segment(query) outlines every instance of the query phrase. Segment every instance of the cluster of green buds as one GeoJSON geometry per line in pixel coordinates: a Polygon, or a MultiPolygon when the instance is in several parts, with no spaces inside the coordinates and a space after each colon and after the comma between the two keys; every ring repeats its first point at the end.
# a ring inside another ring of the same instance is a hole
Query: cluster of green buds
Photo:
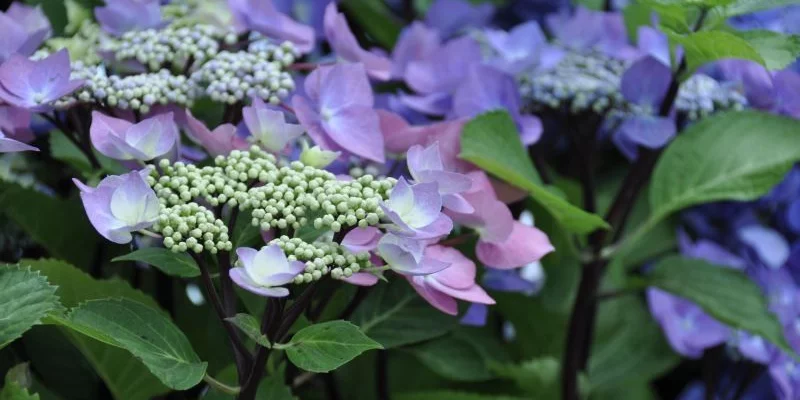
{"type": "MultiPolygon", "coordinates": [[[[205,250],[215,255],[218,251],[230,251],[233,245],[229,237],[228,228],[222,220],[215,217],[214,213],[206,208],[194,202],[166,207],[163,203],[157,221],[152,228],[163,236],[163,243],[166,248],[176,252],[184,252],[191,251],[199,253],[205,250]]],[[[152,175],[149,179],[154,182],[152,175]]]]}
{"type": "MultiPolygon", "coordinates": [[[[173,230],[161,233],[174,239],[164,245],[173,248],[181,243],[174,235],[180,233],[179,239],[187,238],[186,231],[201,234],[196,243],[187,243],[177,250],[227,249],[227,230],[211,231],[215,238],[206,240],[207,227],[224,228],[207,209],[199,205],[198,201],[219,209],[223,206],[251,212],[251,224],[265,231],[273,229],[288,233],[306,227],[321,231],[340,232],[346,228],[376,226],[384,215],[379,203],[387,199],[396,182],[394,178],[377,179],[368,174],[352,180],[340,180],[333,174],[325,170],[308,166],[299,161],[285,162],[255,146],[246,151],[235,150],[227,156],[216,156],[213,165],[201,167],[191,164],[161,160],[148,180],[158,197],[167,219],[160,219],[155,229],[160,232],[168,226],[173,230]],[[188,216],[195,216],[195,220],[183,222],[188,216]],[[196,215],[195,211],[203,215],[202,219],[196,215]]],[[[353,262],[348,262],[341,270],[342,276],[349,276],[346,268],[353,262]]],[[[300,260],[314,261],[309,256],[300,260]]]]}
{"type": "Polygon", "coordinates": [[[85,85],[73,94],[59,100],[58,105],[68,106],[77,102],[102,104],[124,110],[129,109],[144,113],[149,112],[153,106],[172,104],[182,107],[191,107],[196,94],[196,90],[188,79],[181,75],[174,75],[169,71],[165,69],[158,72],[138,74],[129,76],[107,75],[103,66],[86,66],[81,63],[73,63],[72,79],[85,79],[85,85]]]}
{"type": "Polygon", "coordinates": [[[546,71],[536,71],[521,78],[520,91],[527,109],[534,112],[547,110],[566,111],[572,114],[580,114],[586,112],[602,113],[617,106],[624,101],[619,89],[622,75],[627,67],[626,63],[595,52],[587,53],[568,51],[564,57],[553,69],[546,71]]]}
{"type": "Polygon", "coordinates": [[[305,263],[305,271],[295,277],[295,283],[300,284],[318,280],[325,275],[329,275],[335,279],[347,278],[360,271],[375,266],[371,263],[369,253],[365,252],[354,254],[349,251],[343,246],[334,242],[319,241],[314,243],[308,243],[299,238],[292,238],[284,235],[269,242],[268,245],[277,245],[283,250],[289,261],[297,260],[305,263]]]}
{"type": "Polygon", "coordinates": [[[151,29],[125,32],[119,39],[108,39],[101,47],[101,51],[112,52],[117,62],[123,62],[134,60],[152,71],[157,71],[164,67],[173,67],[182,68],[187,64],[195,63],[200,64],[205,62],[214,57],[219,51],[221,43],[234,44],[237,39],[235,33],[205,24],[195,24],[197,25],[179,27],[169,26],[161,30],[151,29]]]}
{"type": "Polygon", "coordinates": [[[216,102],[234,104],[256,96],[267,102],[277,104],[294,90],[295,86],[294,81],[285,68],[294,62],[296,57],[296,50],[292,44],[287,41],[280,45],[267,44],[261,48],[250,51],[231,52],[225,51],[218,53],[215,57],[198,68],[191,76],[191,80],[196,87],[203,88],[206,95],[216,102]]]}

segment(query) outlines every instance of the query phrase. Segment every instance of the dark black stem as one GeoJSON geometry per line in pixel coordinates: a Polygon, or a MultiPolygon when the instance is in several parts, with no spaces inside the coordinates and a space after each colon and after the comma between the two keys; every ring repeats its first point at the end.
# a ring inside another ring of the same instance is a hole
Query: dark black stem
{"type": "Polygon", "coordinates": [[[335,376],[333,372],[321,375],[324,383],[326,392],[329,400],[341,400],[342,398],[340,394],[335,376]]]}
{"type": "Polygon", "coordinates": [[[232,324],[225,320],[226,316],[223,304],[215,288],[207,265],[203,257],[192,252],[189,252],[198,265],[201,271],[201,280],[211,303],[220,321],[228,336],[233,352],[235,362],[239,376],[244,376],[249,371],[252,360],[252,355],[241,340],[237,330],[232,324]]]}
{"type": "Polygon", "coordinates": [[[603,9],[605,12],[609,12],[613,11],[614,5],[614,0],[605,0],[604,3],[603,9]]]}
{"type": "Polygon", "coordinates": [[[344,320],[348,319],[368,295],[369,289],[368,287],[363,287],[359,286],[354,296],[343,311],[339,316],[338,319],[342,319],[344,320]]]}
{"type": "Polygon", "coordinates": [[[389,400],[390,396],[388,378],[388,351],[384,350],[379,350],[376,359],[376,372],[377,396],[378,400],[389,400]]]}

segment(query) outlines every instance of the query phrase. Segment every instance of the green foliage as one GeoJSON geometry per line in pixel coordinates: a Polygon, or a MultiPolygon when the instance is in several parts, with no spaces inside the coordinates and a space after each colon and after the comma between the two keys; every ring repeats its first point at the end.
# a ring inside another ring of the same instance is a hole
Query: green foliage
{"type": "MultiPolygon", "coordinates": [[[[501,365],[493,365],[493,368],[499,376],[509,379],[515,382],[519,388],[528,394],[531,398],[552,399],[561,398],[560,381],[561,363],[556,359],[552,357],[544,357],[530,360],[518,365],[511,364],[501,365]]],[[[586,396],[589,386],[585,375],[579,376],[579,382],[582,397],[586,396]]]]}
{"type": "Polygon", "coordinates": [[[441,336],[453,329],[457,323],[457,319],[440,312],[428,304],[403,280],[393,280],[392,282],[373,287],[369,295],[355,312],[351,319],[353,323],[359,326],[362,332],[382,345],[386,349],[419,342],[441,336]]]}
{"type": "Polygon", "coordinates": [[[789,353],[794,353],[785,338],[781,326],[775,315],[770,312],[768,304],[757,285],[739,271],[714,265],[699,259],[691,259],[678,256],[669,256],[659,261],[652,269],[647,277],[648,284],[689,300],[700,306],[707,313],[718,320],[736,329],[740,329],[761,336],[789,353]]]}
{"type": "Polygon", "coordinates": [[[268,348],[272,347],[267,337],[261,332],[259,324],[256,318],[251,315],[243,313],[238,313],[234,317],[226,318],[226,320],[234,325],[238,328],[248,337],[258,344],[264,347],[268,348]]]}
{"type": "Polygon", "coordinates": [[[588,233],[598,229],[608,229],[608,224],[600,217],[582,210],[556,195],[542,185],[540,178],[521,143],[516,126],[506,111],[493,111],[478,116],[464,126],[461,142],[462,149],[460,157],[475,164],[490,173],[514,185],[530,192],[532,198],[540,204],[571,232],[578,233],[588,233]]]}
{"type": "Polygon", "coordinates": [[[125,349],[141,360],[150,370],[157,377],[167,386],[179,390],[189,389],[201,381],[205,373],[207,364],[201,361],[194,351],[185,335],[162,313],[144,304],[128,299],[93,299],[72,309],[66,318],[65,325],[72,329],[105,343],[125,349]]]}
{"type": "Polygon", "coordinates": [[[130,261],[142,262],[157,268],[166,274],[172,276],[190,278],[200,276],[200,270],[193,258],[185,253],[178,253],[159,247],[149,247],[136,250],[126,255],[117,257],[112,259],[113,262],[130,261]]]}
{"type": "Polygon", "coordinates": [[[492,334],[472,328],[460,328],[447,335],[409,348],[410,352],[429,368],[444,378],[456,381],[484,381],[492,379],[495,375],[489,368],[489,362],[504,363],[510,360],[501,344],[492,334]]]}
{"type": "Polygon", "coordinates": [[[342,7],[352,19],[353,22],[361,27],[369,36],[372,39],[382,47],[386,49],[390,49],[394,47],[401,30],[402,26],[385,3],[377,1],[365,0],[344,0],[341,4],[342,7]]]}
{"type": "Polygon", "coordinates": [[[55,295],[56,287],[50,285],[45,277],[29,268],[21,268],[17,266],[0,266],[0,349],[16,339],[33,326],[40,324],[45,315],[60,308],[58,297],[55,295]]]}
{"type": "Polygon", "coordinates": [[[39,400],[39,394],[31,394],[27,391],[31,387],[32,380],[27,362],[23,364],[19,364],[9,369],[5,377],[3,388],[0,391],[0,400],[39,400]]]}
{"type": "Polygon", "coordinates": [[[82,206],[76,197],[68,200],[55,197],[11,183],[3,182],[0,186],[0,209],[38,244],[45,248],[51,256],[66,260],[76,265],[87,266],[91,265],[94,260],[98,237],[88,220],[82,206]]]}
{"type": "Polygon", "coordinates": [[[490,394],[484,394],[470,393],[455,391],[443,391],[415,392],[402,394],[395,396],[398,400],[522,400],[523,398],[508,396],[501,396],[490,394]]]}
{"type": "Polygon", "coordinates": [[[708,18],[712,26],[724,23],[724,21],[733,16],[742,15],[764,10],[786,6],[800,4],[799,0],[733,0],[722,2],[721,5],[710,9],[708,18]]]}
{"type": "Polygon", "coordinates": [[[753,111],[723,113],[706,119],[691,126],[675,139],[662,156],[655,168],[649,194],[653,216],[650,220],[659,220],[674,212],[687,207],[703,203],[724,200],[748,201],[760,197],[782,180],[794,163],[800,160],[800,121],[784,117],[753,111]]]}
{"type": "Polygon", "coordinates": [[[737,32],[736,35],[748,42],[750,46],[758,52],[764,60],[766,68],[770,70],[780,70],[785,68],[794,62],[800,54],[800,36],[796,35],[784,35],[776,32],[764,30],[749,30],[747,31],[737,32]]]}
{"type": "MultiPolygon", "coordinates": [[[[145,400],[162,393],[167,390],[160,382],[142,363],[125,350],[105,344],[66,328],[61,328],[71,341],[92,365],[108,387],[115,398],[123,398],[135,400],[145,400]]],[[[141,292],[132,288],[125,282],[118,280],[96,280],[77,268],[62,261],[54,260],[24,260],[20,263],[40,272],[54,285],[58,286],[56,293],[65,307],[74,307],[87,300],[122,296],[145,304],[153,308],[158,307],[153,299],[141,292]]],[[[51,318],[63,320],[63,317],[51,315],[51,318]]]]}
{"type": "Polygon", "coordinates": [[[323,373],[331,371],[345,364],[365,351],[373,349],[382,349],[381,345],[368,337],[355,325],[343,320],[337,320],[311,325],[297,332],[287,344],[274,344],[275,348],[285,350],[289,359],[293,364],[306,371],[323,373]]]}
{"type": "Polygon", "coordinates": [[[684,36],[676,35],[671,35],[671,39],[675,42],[683,46],[687,63],[687,71],[683,77],[687,77],[696,71],[701,66],[711,62],[723,59],[732,58],[750,60],[766,66],[767,63],[756,49],[751,46],[749,42],[731,33],[720,31],[701,31],[703,32],[692,33],[684,36]]]}

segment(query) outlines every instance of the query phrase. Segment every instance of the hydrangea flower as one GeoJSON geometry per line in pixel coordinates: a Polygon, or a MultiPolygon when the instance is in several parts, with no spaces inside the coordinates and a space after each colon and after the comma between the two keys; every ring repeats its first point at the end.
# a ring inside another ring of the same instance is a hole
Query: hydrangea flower
{"type": "Polygon", "coordinates": [[[305,129],[301,126],[297,124],[287,123],[283,112],[269,108],[260,98],[255,97],[251,106],[243,108],[242,113],[245,124],[255,142],[267,150],[274,153],[281,153],[287,146],[287,145],[304,133],[305,129]]]}
{"type": "Polygon", "coordinates": [[[362,49],[356,39],[349,27],[346,19],[342,13],[339,13],[335,2],[331,2],[325,9],[324,20],[324,29],[327,40],[332,49],[340,59],[350,62],[357,63],[362,63],[368,74],[373,78],[380,80],[388,80],[391,75],[392,64],[388,58],[379,54],[362,49]]]}
{"type": "Polygon", "coordinates": [[[521,103],[518,85],[513,77],[492,67],[481,65],[473,65],[470,69],[465,80],[458,88],[453,97],[453,114],[458,117],[470,118],[491,110],[507,110],[520,130],[521,139],[526,146],[537,142],[541,135],[543,129],[541,121],[537,117],[520,113],[521,103]]]}
{"type": "Polygon", "coordinates": [[[38,151],[37,148],[13,139],[5,136],[2,130],[0,130],[0,153],[14,152],[27,151],[38,151]]]}
{"type": "Polygon", "coordinates": [[[334,66],[318,68],[307,77],[304,84],[307,98],[295,94],[292,100],[292,104],[298,119],[311,137],[321,148],[334,151],[342,151],[381,163],[385,161],[383,138],[380,129],[378,116],[373,108],[374,100],[369,82],[362,64],[338,64],[334,66]]]}
{"type": "Polygon", "coordinates": [[[428,275],[407,277],[413,288],[427,301],[433,306],[445,313],[457,316],[458,310],[456,299],[482,304],[495,304],[494,300],[475,282],[476,274],[476,265],[457,250],[449,247],[434,245],[426,248],[424,252],[425,256],[450,265],[442,270],[428,275]]]}
{"type": "Polygon", "coordinates": [[[569,49],[586,51],[591,50],[599,51],[609,56],[621,59],[629,59],[637,57],[640,53],[628,43],[628,37],[622,14],[610,12],[593,11],[581,6],[575,9],[574,13],[566,12],[548,15],[546,19],[547,26],[557,41],[569,49]]]}
{"type": "Polygon", "coordinates": [[[250,248],[238,248],[236,251],[242,266],[233,268],[229,272],[231,279],[242,288],[256,294],[268,297],[284,297],[289,295],[289,290],[280,286],[285,285],[292,282],[296,276],[304,271],[305,267],[304,263],[296,260],[289,261],[283,251],[276,243],[257,250],[250,248]]]}
{"type": "Polygon", "coordinates": [[[28,111],[24,109],[12,106],[0,106],[0,132],[2,132],[9,138],[26,143],[28,143],[34,139],[34,135],[30,127],[32,114],[28,111]]]}
{"type": "Polygon", "coordinates": [[[377,253],[386,263],[390,269],[402,275],[412,276],[419,275],[425,275],[437,272],[449,267],[449,263],[440,261],[425,255],[425,243],[421,241],[405,237],[401,237],[390,233],[382,236],[377,245],[377,253]]]}
{"type": "Polygon", "coordinates": [[[446,171],[443,164],[439,148],[440,143],[436,142],[427,148],[417,145],[410,148],[407,154],[407,163],[410,174],[416,183],[436,183],[438,191],[442,198],[443,207],[462,213],[471,213],[474,209],[459,193],[469,190],[473,181],[465,175],[454,172],[446,171]]]}
{"type": "Polygon", "coordinates": [[[494,6],[486,2],[474,5],[468,1],[462,0],[436,0],[428,9],[425,15],[425,24],[438,30],[444,38],[450,37],[469,28],[479,28],[487,24],[492,18],[494,11],[494,6]]]}
{"type": "Polygon", "coordinates": [[[359,228],[361,227],[353,229],[346,234],[342,240],[341,245],[348,249],[352,253],[370,252],[376,249],[380,240],[384,234],[376,227],[371,227],[359,228]]]}
{"type": "Polygon", "coordinates": [[[237,134],[237,128],[231,124],[223,124],[219,126],[212,131],[207,128],[204,123],[194,117],[188,109],[186,109],[187,127],[186,132],[188,137],[195,142],[201,145],[212,156],[226,155],[235,150],[242,150],[247,149],[250,145],[246,140],[237,134]]]}
{"type": "Polygon", "coordinates": [[[651,288],[646,292],[650,311],[661,326],[672,348],[683,356],[691,358],[698,358],[703,355],[704,350],[727,341],[730,335],[730,329],[706,314],[700,307],[689,301],[672,295],[655,288],[651,288]]]}
{"type": "Polygon", "coordinates": [[[103,30],[113,35],[120,36],[126,32],[134,30],[142,30],[159,27],[163,25],[162,20],[161,9],[159,0],[106,0],[105,6],[95,8],[94,12],[98,22],[103,30]]]}
{"type": "Polygon", "coordinates": [[[381,208],[392,223],[387,229],[398,235],[420,239],[429,239],[447,235],[453,229],[453,222],[448,216],[442,213],[442,197],[439,193],[438,184],[434,182],[409,185],[405,178],[400,178],[391,193],[389,200],[381,204],[381,208]]]}
{"type": "Polygon", "coordinates": [[[138,123],[132,123],[126,120],[107,116],[95,110],[92,114],[92,122],[90,128],[90,136],[93,146],[104,155],[119,160],[131,160],[148,161],[164,155],[174,148],[178,139],[178,133],[172,112],[161,114],[145,119],[138,123]]]}
{"type": "Polygon", "coordinates": [[[472,64],[480,63],[481,57],[481,49],[477,42],[471,37],[462,37],[449,41],[425,59],[409,62],[406,70],[405,77],[406,83],[418,94],[401,96],[401,100],[409,107],[420,112],[433,115],[445,115],[452,109],[452,95],[465,78],[472,64]]]}
{"type": "Polygon", "coordinates": [[[514,76],[534,68],[548,69],[556,65],[564,55],[564,50],[548,44],[547,39],[537,21],[530,21],[516,26],[508,32],[501,30],[493,29],[483,32],[486,41],[496,55],[489,60],[489,65],[514,76]]]}
{"type": "Polygon", "coordinates": [[[404,79],[408,64],[414,61],[423,60],[432,56],[434,52],[438,50],[441,45],[441,39],[437,30],[429,28],[419,21],[416,21],[402,31],[394,48],[391,55],[392,61],[392,70],[391,77],[399,79],[404,79]]]}
{"type": "Polygon", "coordinates": [[[621,91],[626,100],[641,107],[642,112],[626,118],[613,137],[613,141],[624,155],[630,159],[635,159],[638,155],[638,145],[651,149],[657,149],[667,144],[676,135],[676,126],[672,118],[657,116],[658,112],[672,80],[672,74],[670,68],[657,59],[651,56],[646,56],[635,62],[624,74],[621,83],[621,91]]]}
{"type": "Polygon", "coordinates": [[[52,30],[49,22],[39,6],[33,7],[13,2],[5,13],[0,12],[0,35],[3,39],[0,43],[0,64],[7,60],[12,54],[19,54],[25,56],[31,55],[41,44],[46,39],[51,35],[52,30]]]}
{"type": "Polygon", "coordinates": [[[96,188],[89,187],[76,179],[72,179],[81,191],[80,196],[90,222],[103,237],[115,243],[124,244],[132,240],[132,232],[147,228],[155,223],[159,215],[160,204],[156,195],[144,178],[150,173],[149,168],[139,171],[135,171],[119,176],[109,176],[103,179],[96,188]]]}
{"type": "Polygon", "coordinates": [[[0,66],[0,98],[9,104],[35,112],[44,112],[52,109],[51,103],[73,92],[83,85],[83,80],[70,80],[71,71],[68,51],[63,49],[43,59],[35,61],[19,55],[14,55],[7,61],[0,66]]]}
{"type": "Polygon", "coordinates": [[[282,41],[287,40],[295,44],[300,53],[308,53],[313,49],[315,42],[314,29],[309,26],[299,23],[288,16],[278,11],[272,0],[228,0],[229,7],[234,16],[236,24],[240,31],[252,30],[260,33],[268,37],[282,41]]]}
{"type": "Polygon", "coordinates": [[[479,238],[476,248],[476,255],[479,261],[490,267],[502,269],[517,268],[540,259],[554,249],[546,235],[537,228],[523,224],[515,220],[507,206],[499,200],[488,177],[481,171],[475,171],[468,174],[473,183],[471,188],[462,195],[474,209],[473,213],[466,214],[450,211],[446,212],[455,222],[471,228],[478,232],[479,238]]]}

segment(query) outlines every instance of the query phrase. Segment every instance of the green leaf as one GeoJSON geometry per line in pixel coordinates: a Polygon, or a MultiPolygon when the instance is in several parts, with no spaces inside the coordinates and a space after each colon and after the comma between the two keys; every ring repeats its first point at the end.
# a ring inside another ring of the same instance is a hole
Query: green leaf
{"type": "Polygon", "coordinates": [[[368,337],[355,325],[343,320],[337,320],[311,325],[297,332],[287,344],[275,344],[275,348],[284,349],[290,361],[299,368],[312,372],[325,373],[333,370],[345,364],[365,351],[373,349],[383,349],[381,345],[368,337]]]}
{"type": "Polygon", "coordinates": [[[457,324],[458,320],[435,309],[426,302],[404,282],[395,280],[387,284],[373,287],[367,299],[361,304],[352,317],[351,321],[360,327],[362,332],[378,342],[387,349],[431,339],[445,334],[454,328],[457,324]]]}
{"type": "MultiPolygon", "coordinates": [[[[526,358],[538,358],[547,356],[560,357],[565,345],[565,335],[569,314],[568,310],[553,307],[545,303],[545,299],[516,293],[491,292],[491,296],[497,301],[496,307],[500,314],[515,327],[516,339],[513,343],[516,347],[519,355],[526,358]],[[547,320],[546,324],[540,323],[547,320]]],[[[577,276],[559,276],[563,280],[557,284],[569,286],[573,280],[577,283],[577,276]]],[[[546,290],[550,284],[550,275],[548,275],[548,285],[544,285],[546,290]]]]}
{"type": "MultiPolygon", "coordinates": [[[[560,387],[560,381],[561,363],[556,359],[552,357],[544,357],[530,360],[519,365],[511,364],[493,364],[492,369],[500,376],[514,381],[520,389],[524,391],[533,398],[550,399],[555,399],[560,398],[561,394],[560,387]]],[[[582,397],[584,397],[589,388],[588,382],[585,375],[581,374],[579,377],[579,385],[581,389],[582,397]]]]}
{"type": "Polygon", "coordinates": [[[242,313],[238,313],[234,317],[226,318],[226,320],[234,325],[242,331],[246,335],[255,342],[263,347],[270,348],[271,345],[267,337],[261,332],[260,325],[256,318],[248,314],[242,313]]]}
{"type": "Polygon", "coordinates": [[[475,164],[490,173],[516,186],[527,190],[534,200],[538,202],[572,233],[588,233],[600,228],[607,229],[608,225],[601,217],[581,210],[541,185],[541,180],[529,158],[521,142],[514,122],[506,111],[494,111],[477,116],[466,124],[463,130],[461,142],[462,147],[460,157],[475,164]]]}
{"type": "Polygon", "coordinates": [[[758,286],[740,271],[714,265],[699,259],[691,259],[678,256],[669,256],[661,260],[655,265],[646,278],[648,284],[693,302],[714,318],[736,329],[741,329],[760,336],[776,345],[788,353],[795,354],[784,336],[782,326],[769,309],[768,303],[762,294],[758,286]]]}
{"type": "MultiPolygon", "coordinates": [[[[298,400],[292,394],[290,389],[283,381],[283,372],[280,370],[272,373],[263,379],[259,383],[255,400],[298,400]]],[[[235,364],[231,364],[222,370],[214,377],[224,383],[235,386],[234,382],[238,382],[238,377],[235,364]]],[[[201,398],[204,400],[235,400],[235,396],[210,388],[201,398]]]]}
{"type": "Polygon", "coordinates": [[[202,380],[208,364],[201,362],[185,335],[162,313],[139,302],[123,298],[92,300],[84,303],[71,310],[67,318],[68,327],[102,342],[128,350],[145,364],[153,374],[169,387],[178,390],[185,390],[194,386],[202,380]]]}
{"type": "Polygon", "coordinates": [[[800,160],[800,121],[784,117],[753,111],[725,113],[711,117],[692,125],[674,140],[664,153],[655,168],[649,196],[653,215],[652,220],[659,220],[671,213],[687,207],[703,203],[724,200],[749,201],[762,196],[783,179],[794,163],[800,160]]]}
{"type": "MultiPolygon", "coordinates": [[[[122,398],[134,400],[146,400],[166,392],[167,388],[138,360],[127,351],[102,343],[64,327],[60,328],[93,366],[115,398],[122,398]]],[[[152,298],[129,286],[127,282],[119,280],[96,280],[77,268],[62,261],[61,260],[22,260],[21,264],[41,272],[51,284],[59,286],[56,292],[64,306],[73,307],[88,300],[123,296],[156,308],[157,304],[152,298]]],[[[63,316],[51,315],[52,319],[63,320],[63,316]]]]}
{"type": "Polygon", "coordinates": [[[94,260],[98,235],[90,224],[80,201],[76,197],[68,200],[50,196],[32,189],[22,187],[18,185],[5,182],[0,184],[0,210],[23,230],[37,243],[46,249],[51,255],[68,261],[76,265],[89,266],[94,260]]]}
{"type": "Polygon", "coordinates": [[[43,317],[52,311],[60,309],[59,298],[55,295],[56,287],[50,285],[45,277],[27,268],[9,265],[0,267],[0,349],[21,336],[26,331],[32,327],[41,323],[43,317]]]}
{"type": "Polygon", "coordinates": [[[340,4],[343,8],[368,35],[385,49],[393,49],[402,28],[402,24],[398,21],[386,4],[382,2],[370,0],[345,0],[340,4]]]}
{"type": "Polygon", "coordinates": [[[602,302],[601,305],[598,325],[605,323],[608,327],[599,326],[596,332],[592,354],[589,363],[589,378],[593,395],[597,391],[607,391],[615,388],[635,386],[635,382],[648,382],[676,366],[680,361],[680,357],[674,352],[666,341],[659,326],[655,322],[642,301],[632,295],[602,302]]]}
{"type": "Polygon", "coordinates": [[[234,248],[245,247],[254,247],[261,239],[261,232],[259,227],[252,224],[252,216],[250,211],[243,211],[238,214],[231,238],[234,248]]]}
{"type": "Polygon", "coordinates": [[[627,35],[631,43],[637,43],[638,37],[638,29],[642,26],[650,26],[652,22],[652,16],[653,10],[652,8],[640,3],[631,3],[623,9],[623,16],[626,29],[627,35]]]}
{"type": "Polygon", "coordinates": [[[193,258],[187,254],[183,253],[176,253],[164,248],[156,247],[149,247],[140,249],[125,255],[112,259],[113,262],[130,261],[142,262],[155,267],[168,275],[173,276],[189,278],[200,276],[200,270],[193,258]]]}
{"type": "Polygon", "coordinates": [[[517,397],[507,396],[492,394],[483,394],[452,391],[442,390],[440,391],[401,393],[392,397],[401,400],[523,400],[523,398],[517,397]]]}
{"type": "Polygon", "coordinates": [[[720,31],[701,31],[703,32],[692,33],[684,36],[676,35],[670,35],[673,41],[683,46],[687,63],[687,71],[683,76],[688,77],[701,66],[721,59],[732,58],[750,60],[766,66],[766,62],[761,56],[758,51],[751,46],[749,42],[731,33],[720,31]]]}
{"type": "Polygon", "coordinates": [[[783,69],[794,62],[800,54],[800,36],[796,35],[786,35],[771,31],[763,30],[750,30],[746,31],[736,32],[736,35],[748,42],[752,48],[756,50],[764,60],[766,68],[770,70],[779,70],[783,69]]]}
{"type": "Polygon", "coordinates": [[[733,0],[722,6],[713,8],[709,15],[710,19],[721,23],[728,18],[739,15],[747,14],[759,11],[791,5],[800,4],[799,0],[733,0]]]}
{"type": "Polygon", "coordinates": [[[509,360],[501,344],[492,335],[485,335],[478,331],[468,330],[462,328],[442,337],[409,348],[410,352],[429,368],[441,376],[456,381],[485,381],[491,379],[495,376],[488,366],[489,362],[505,362],[509,360]]]}

